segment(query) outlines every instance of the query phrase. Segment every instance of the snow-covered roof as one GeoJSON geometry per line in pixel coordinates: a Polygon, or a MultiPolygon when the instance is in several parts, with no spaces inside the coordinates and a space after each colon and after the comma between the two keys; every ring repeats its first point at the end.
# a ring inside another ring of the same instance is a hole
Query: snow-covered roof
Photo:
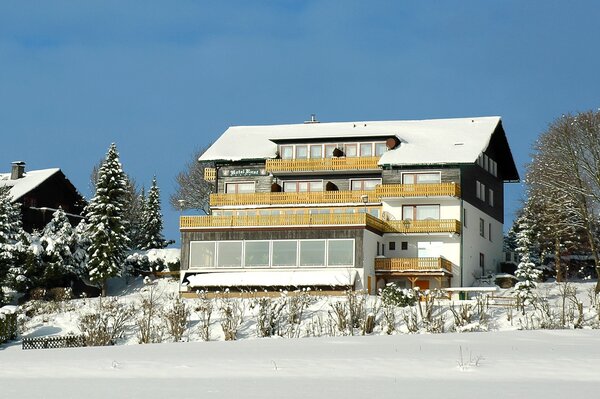
{"type": "Polygon", "coordinates": [[[37,187],[60,170],[59,168],[50,168],[52,169],[34,170],[25,172],[22,178],[11,180],[11,173],[0,173],[0,186],[10,186],[10,193],[13,201],[17,200],[37,187]]]}
{"type": "Polygon", "coordinates": [[[189,286],[194,287],[240,287],[244,286],[248,287],[263,286],[286,287],[321,286],[353,286],[356,276],[356,270],[345,268],[331,270],[322,270],[306,271],[302,270],[292,271],[263,271],[229,272],[202,273],[185,276],[189,282],[189,286]]]}
{"type": "Polygon", "coordinates": [[[232,161],[275,158],[277,149],[276,141],[297,139],[342,141],[354,138],[385,137],[398,137],[402,145],[385,153],[379,161],[379,165],[471,163],[476,161],[480,153],[486,149],[495,130],[502,119],[497,116],[487,117],[399,121],[375,121],[297,124],[262,126],[236,126],[228,128],[217,140],[198,160],[203,161],[232,161]]]}

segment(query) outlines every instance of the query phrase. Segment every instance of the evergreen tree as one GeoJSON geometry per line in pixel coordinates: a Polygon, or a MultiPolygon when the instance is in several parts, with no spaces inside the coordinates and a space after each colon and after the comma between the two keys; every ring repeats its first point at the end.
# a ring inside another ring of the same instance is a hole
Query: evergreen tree
{"type": "Polygon", "coordinates": [[[148,195],[143,215],[142,234],[143,239],[140,248],[145,250],[155,248],[164,248],[166,243],[162,234],[163,225],[160,201],[160,193],[155,176],[152,181],[152,184],[148,192],[148,195]]]}
{"type": "MultiPolygon", "coordinates": [[[[22,233],[21,216],[19,203],[13,203],[10,193],[10,188],[3,185],[0,189],[0,286],[4,284],[10,268],[16,266],[16,245],[22,233]]],[[[0,288],[0,302],[2,301],[3,295],[0,288]]]]}
{"type": "Polygon", "coordinates": [[[522,214],[517,220],[518,230],[516,234],[516,251],[520,256],[521,261],[517,267],[516,276],[521,280],[516,284],[517,296],[522,299],[523,304],[531,301],[533,297],[533,289],[537,286],[536,282],[542,272],[535,268],[535,264],[532,258],[532,245],[535,234],[529,216],[527,205],[522,214]]]}
{"type": "Polygon", "coordinates": [[[108,278],[120,275],[129,242],[127,224],[124,216],[127,206],[126,202],[127,180],[120,162],[116,146],[113,142],[110,147],[105,159],[98,173],[98,178],[96,184],[96,193],[86,208],[86,212],[89,225],[88,233],[91,243],[88,251],[89,255],[88,267],[90,280],[94,283],[102,284],[102,294],[106,296],[106,282],[108,278]]]}

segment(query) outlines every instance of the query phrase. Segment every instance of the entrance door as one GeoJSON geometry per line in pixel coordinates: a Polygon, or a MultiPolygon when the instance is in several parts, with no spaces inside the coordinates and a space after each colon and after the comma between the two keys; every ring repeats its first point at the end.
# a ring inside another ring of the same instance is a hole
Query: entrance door
{"type": "Polygon", "coordinates": [[[419,287],[420,290],[425,290],[429,289],[430,285],[430,284],[429,280],[418,280],[414,283],[415,287],[419,287]]]}

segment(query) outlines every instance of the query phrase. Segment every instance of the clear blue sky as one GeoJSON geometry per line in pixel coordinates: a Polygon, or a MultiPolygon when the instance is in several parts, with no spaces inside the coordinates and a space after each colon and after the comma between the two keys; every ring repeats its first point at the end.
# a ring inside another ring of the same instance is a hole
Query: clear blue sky
{"type": "MultiPolygon", "coordinates": [[[[117,143],[125,171],[148,188],[155,173],[162,193],[166,238],[178,239],[177,212],[169,208],[168,198],[174,187],[174,178],[197,148],[204,147],[231,125],[300,123],[315,112],[320,121],[412,119],[501,115],[521,175],[536,136],[561,113],[600,108],[600,4],[596,1],[304,1],[57,1],[2,1],[0,10],[0,170],[8,171],[12,160],[25,160],[29,169],[59,167],[84,195],[90,198],[89,178],[92,167],[103,157],[112,141],[117,143]]],[[[511,220],[522,194],[520,184],[507,187],[507,221],[511,220]]]]}

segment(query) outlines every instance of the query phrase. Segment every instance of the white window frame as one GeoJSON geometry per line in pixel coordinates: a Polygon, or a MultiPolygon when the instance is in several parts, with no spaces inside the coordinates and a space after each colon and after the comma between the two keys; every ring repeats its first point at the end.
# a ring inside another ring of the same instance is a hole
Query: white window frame
{"type": "Polygon", "coordinates": [[[305,192],[323,192],[325,187],[324,186],[324,180],[322,179],[311,179],[313,180],[307,179],[309,180],[286,180],[282,182],[282,186],[283,192],[291,192],[302,193],[305,191],[299,191],[297,190],[298,186],[298,183],[308,183],[308,190],[305,192]],[[311,191],[310,188],[310,183],[317,183],[320,182],[321,184],[321,190],[317,191],[311,191]],[[286,191],[285,188],[286,184],[292,184],[292,183],[296,185],[296,190],[294,191],[286,191]]]}
{"type": "Polygon", "coordinates": [[[299,264],[299,240],[289,239],[278,239],[274,240],[270,240],[270,254],[269,263],[271,268],[281,269],[285,269],[298,268],[299,264]],[[296,246],[296,260],[295,265],[273,265],[273,251],[275,246],[275,242],[295,242],[296,246]]]}
{"type": "Polygon", "coordinates": [[[440,184],[441,182],[441,171],[414,171],[410,172],[402,172],[401,175],[401,180],[402,184],[408,184],[404,183],[405,177],[405,175],[415,175],[415,183],[408,183],[409,184],[440,184]],[[426,174],[437,174],[439,178],[437,183],[418,183],[418,179],[417,175],[424,175],[426,174]]]}
{"type": "MultiPolygon", "coordinates": [[[[373,191],[371,190],[365,190],[364,187],[364,183],[367,181],[377,181],[377,185],[381,185],[382,183],[382,179],[380,178],[365,178],[361,179],[349,179],[349,187],[351,191],[373,191]],[[361,188],[358,190],[353,190],[352,186],[353,182],[357,182],[357,181],[361,182],[361,188]]],[[[372,189],[375,190],[375,188],[372,189]]]]}
{"type": "Polygon", "coordinates": [[[243,253],[242,262],[242,267],[245,268],[253,269],[266,268],[270,268],[271,266],[272,241],[273,240],[245,240],[244,239],[242,255],[243,253]],[[268,265],[258,266],[247,266],[246,263],[246,246],[248,242],[253,243],[262,242],[266,242],[268,243],[267,264],[268,265]]]}
{"type": "Polygon", "coordinates": [[[243,240],[220,240],[215,242],[217,243],[216,247],[217,250],[216,255],[216,268],[219,269],[229,269],[242,268],[244,264],[244,251],[245,247],[244,242],[243,240]],[[219,248],[221,243],[241,243],[242,245],[241,252],[240,265],[238,266],[220,266],[220,260],[219,258],[220,248],[219,248]]]}
{"type": "Polygon", "coordinates": [[[212,269],[216,268],[217,262],[217,254],[218,256],[217,250],[216,241],[190,241],[189,245],[188,266],[189,269],[204,269],[208,268],[212,269]],[[191,261],[192,263],[192,246],[196,243],[212,243],[213,247],[213,265],[211,266],[203,266],[199,267],[195,266],[192,266],[191,261]]]}
{"type": "Polygon", "coordinates": [[[240,184],[252,184],[253,186],[253,191],[251,192],[256,192],[256,182],[254,181],[235,181],[231,182],[226,182],[225,185],[225,193],[228,194],[242,194],[244,193],[239,193],[238,190],[237,186],[240,184]],[[229,186],[235,186],[236,188],[235,192],[229,192],[228,189],[229,186]]]}

